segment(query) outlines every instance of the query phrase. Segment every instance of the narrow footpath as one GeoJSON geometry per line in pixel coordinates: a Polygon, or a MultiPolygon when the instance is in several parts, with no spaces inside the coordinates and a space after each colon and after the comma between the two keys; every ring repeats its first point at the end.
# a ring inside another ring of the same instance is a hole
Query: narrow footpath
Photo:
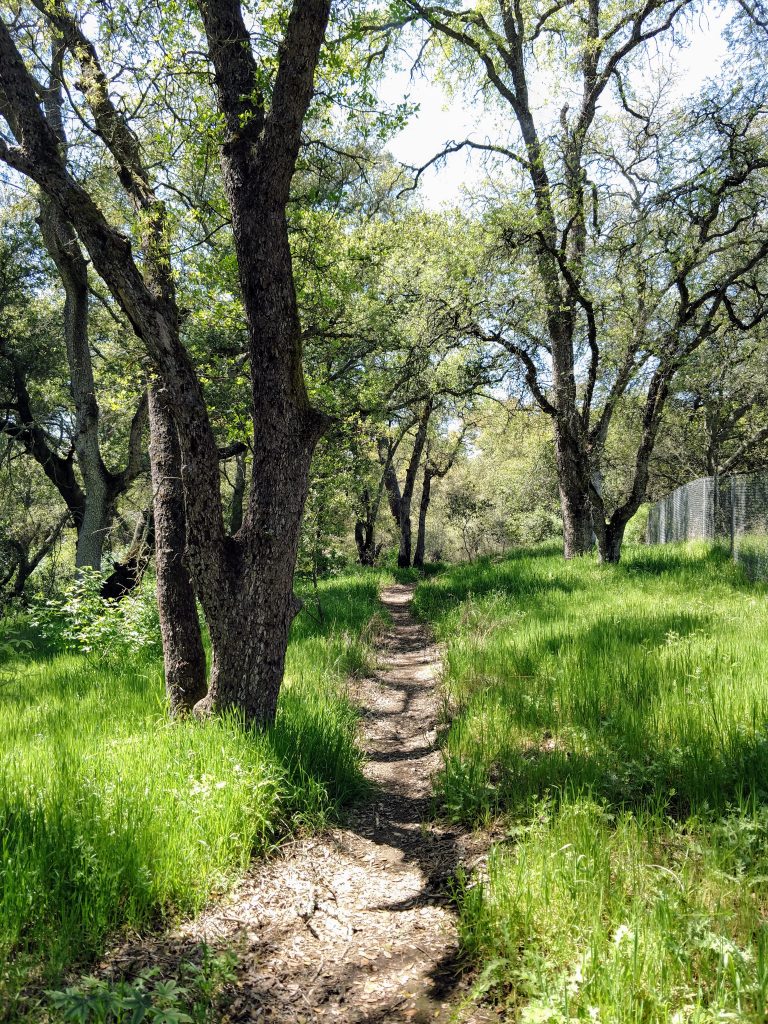
{"type": "Polygon", "coordinates": [[[378,1024],[462,1022],[468,1024],[494,1019],[466,1006],[466,991],[461,987],[455,916],[446,887],[457,866],[473,861],[472,835],[431,822],[431,779],[442,763],[436,746],[438,701],[436,678],[440,665],[439,651],[426,627],[415,620],[409,608],[414,587],[394,585],[381,594],[393,622],[378,645],[379,671],[354,685],[353,695],[361,710],[361,741],[367,754],[366,774],[376,786],[371,798],[353,810],[345,827],[286,846],[274,860],[256,865],[228,898],[174,933],[175,957],[204,940],[213,947],[232,945],[239,961],[235,995],[223,1020],[234,1024],[265,1021],[293,1024],[312,1021],[378,1024]]]}

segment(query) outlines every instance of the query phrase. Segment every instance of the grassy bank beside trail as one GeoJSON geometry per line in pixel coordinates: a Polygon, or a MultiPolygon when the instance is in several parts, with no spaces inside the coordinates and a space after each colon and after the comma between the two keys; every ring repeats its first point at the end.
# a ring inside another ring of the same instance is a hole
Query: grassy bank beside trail
{"type": "Polygon", "coordinates": [[[165,712],[161,667],[156,656],[140,655],[109,667],[77,654],[9,656],[0,664],[0,1018],[14,1019],[14,996],[30,978],[53,984],[64,967],[97,955],[110,935],[123,927],[142,929],[161,920],[196,911],[257,853],[267,852],[286,832],[322,825],[335,808],[362,791],[361,758],[354,739],[355,714],[346,697],[345,676],[364,670],[371,657],[371,622],[377,612],[378,575],[370,573],[337,578],[321,584],[322,619],[311,600],[294,624],[276,725],[264,735],[246,731],[233,720],[169,722],[165,712]]]}
{"type": "Polygon", "coordinates": [[[445,684],[452,715],[437,792],[448,815],[471,824],[496,823],[503,837],[490,856],[486,876],[459,890],[461,938],[468,955],[480,968],[480,986],[508,1007],[509,1021],[670,1022],[765,1021],[768,1005],[768,590],[750,583],[724,552],[701,545],[627,550],[620,566],[600,566],[588,558],[566,563],[554,548],[523,551],[500,563],[455,567],[418,586],[415,605],[446,645],[445,684]]]}

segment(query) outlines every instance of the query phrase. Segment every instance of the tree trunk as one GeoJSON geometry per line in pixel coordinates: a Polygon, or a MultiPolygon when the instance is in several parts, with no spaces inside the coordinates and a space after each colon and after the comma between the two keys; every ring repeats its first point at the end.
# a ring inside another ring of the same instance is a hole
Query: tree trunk
{"type": "Polygon", "coordinates": [[[393,464],[391,447],[380,441],[379,446],[379,457],[384,463],[384,467],[382,479],[386,490],[389,508],[396,525],[399,530],[400,520],[400,511],[402,498],[396,472],[393,464]],[[382,456],[382,450],[386,447],[386,456],[382,456]]]}
{"type": "Polygon", "coordinates": [[[427,514],[431,499],[431,486],[434,478],[443,479],[451,469],[461,449],[467,430],[467,424],[465,423],[446,459],[440,465],[434,460],[430,446],[428,444],[424,462],[424,469],[420,507],[417,540],[413,563],[415,567],[423,568],[425,557],[426,525],[427,514]]]}
{"type": "Polygon", "coordinates": [[[362,504],[365,518],[356,520],[354,532],[359,564],[366,566],[371,566],[375,565],[377,551],[375,537],[376,513],[378,509],[378,500],[375,504],[375,511],[371,502],[369,489],[365,488],[362,495],[362,504]]]}
{"type": "Polygon", "coordinates": [[[77,531],[76,566],[100,569],[105,538],[113,517],[113,510],[109,475],[102,460],[99,441],[99,410],[96,398],[89,338],[89,301],[87,267],[74,230],[49,200],[43,200],[39,221],[46,247],[56,266],[65,291],[64,329],[71,390],[75,411],[73,443],[84,485],[85,503],[82,516],[76,522],[77,531]]]}
{"type": "Polygon", "coordinates": [[[206,662],[194,592],[183,558],[186,544],[186,532],[178,439],[165,394],[157,384],[152,384],[149,397],[150,433],[150,450],[156,547],[157,596],[164,657],[166,690],[172,715],[178,715],[190,710],[206,694],[206,662]]]}
{"type": "Polygon", "coordinates": [[[412,499],[417,475],[427,436],[428,427],[433,407],[433,402],[430,398],[425,403],[422,413],[419,419],[417,430],[414,440],[414,446],[407,466],[405,481],[399,506],[399,516],[400,540],[398,558],[398,567],[405,568],[411,566],[412,536],[411,511],[412,499]]]}
{"type": "Polygon", "coordinates": [[[354,532],[359,564],[366,566],[372,566],[375,562],[375,536],[371,525],[367,522],[358,519],[355,524],[355,528],[354,532]]]}
{"type": "Polygon", "coordinates": [[[75,560],[76,568],[89,567],[101,571],[105,540],[112,524],[114,513],[114,509],[109,500],[108,489],[90,486],[86,491],[86,502],[84,516],[78,527],[75,560]]]}
{"type": "Polygon", "coordinates": [[[410,513],[410,503],[408,503],[401,516],[400,525],[400,537],[398,555],[398,567],[403,568],[410,567],[411,563],[412,537],[412,529],[410,513]]]}
{"type": "Polygon", "coordinates": [[[593,485],[590,492],[594,524],[597,537],[600,562],[615,563],[619,561],[626,526],[646,497],[650,461],[669,391],[669,386],[677,367],[674,363],[660,364],[655,369],[650,382],[644,410],[642,439],[636,453],[634,477],[629,495],[623,504],[616,508],[608,520],[602,495],[593,485]]]}
{"type": "Polygon", "coordinates": [[[423,568],[425,557],[426,519],[431,497],[431,487],[432,475],[429,465],[425,465],[422,489],[419,513],[419,520],[416,546],[413,561],[414,567],[423,568]]]}
{"type": "MultiPolygon", "coordinates": [[[[89,292],[88,269],[75,228],[54,201],[45,195],[40,202],[39,224],[44,243],[58,271],[65,293],[63,324],[70,386],[75,411],[73,445],[83,484],[79,507],[70,506],[77,532],[75,567],[101,568],[104,544],[115,514],[115,501],[141,470],[140,452],[146,411],[143,400],[132,422],[126,468],[122,473],[111,474],[103,460],[99,440],[100,413],[97,401],[89,335],[89,292]]],[[[44,94],[44,106],[48,120],[62,150],[66,152],[67,141],[62,112],[63,98],[62,75],[63,48],[59,39],[55,39],[52,47],[50,80],[44,94]]]]}
{"type": "Polygon", "coordinates": [[[249,722],[267,725],[275,719],[290,626],[301,605],[292,590],[303,512],[309,485],[309,469],[314,449],[327,424],[327,418],[309,406],[301,365],[301,329],[298,317],[287,227],[283,208],[275,209],[267,184],[256,187],[246,210],[242,193],[232,185],[230,168],[224,177],[237,225],[235,236],[244,306],[248,323],[251,358],[254,435],[251,485],[242,526],[236,537],[219,536],[220,556],[213,562],[200,536],[194,552],[194,578],[210,631],[212,660],[208,694],[196,707],[198,714],[236,709],[249,722]]]}
{"type": "Polygon", "coordinates": [[[257,449],[254,454],[258,487],[253,486],[241,536],[226,539],[227,572],[215,588],[209,588],[202,600],[211,637],[212,661],[208,695],[196,706],[197,713],[235,709],[248,721],[266,725],[274,720],[283,671],[290,626],[301,604],[292,591],[302,512],[308,488],[310,460],[320,431],[317,427],[291,429],[290,421],[281,435],[272,434],[273,440],[282,439],[283,448],[266,453],[257,449]]]}
{"type": "Polygon", "coordinates": [[[599,560],[603,564],[619,563],[626,523],[614,524],[606,523],[604,530],[598,530],[597,537],[599,560]]]}
{"type": "Polygon", "coordinates": [[[580,446],[557,416],[554,420],[556,455],[563,524],[564,555],[568,559],[588,553],[593,547],[593,529],[589,490],[590,473],[588,461],[580,450],[580,446]]]}
{"type": "Polygon", "coordinates": [[[123,471],[111,474],[102,461],[99,443],[99,415],[95,396],[88,335],[88,300],[85,264],[71,228],[51,204],[42,203],[40,224],[47,247],[59,270],[65,290],[64,326],[70,385],[74,407],[73,449],[62,457],[51,447],[46,431],[37,424],[27,383],[25,365],[9,346],[4,338],[0,338],[0,354],[10,367],[16,410],[13,416],[0,421],[0,430],[18,443],[38,463],[65,503],[77,532],[76,566],[100,569],[105,539],[114,519],[116,499],[143,470],[143,434],[146,421],[146,399],[140,401],[130,427],[127,459],[123,471]],[[80,472],[81,484],[75,469],[75,460],[80,472]]]}
{"type": "Polygon", "coordinates": [[[231,213],[243,306],[247,322],[254,433],[252,480],[242,527],[235,537],[213,535],[219,556],[214,560],[201,548],[210,546],[206,537],[198,536],[195,577],[211,635],[212,659],[209,693],[197,708],[201,712],[235,709],[248,721],[265,726],[275,719],[290,626],[301,604],[293,594],[293,579],[312,454],[329,420],[310,406],[303,373],[301,324],[299,320],[286,213],[305,117],[312,97],[314,73],[330,15],[330,0],[294,0],[287,18],[267,113],[261,92],[262,70],[255,56],[240,4],[199,0],[223,123],[221,158],[223,183],[231,213]]]}

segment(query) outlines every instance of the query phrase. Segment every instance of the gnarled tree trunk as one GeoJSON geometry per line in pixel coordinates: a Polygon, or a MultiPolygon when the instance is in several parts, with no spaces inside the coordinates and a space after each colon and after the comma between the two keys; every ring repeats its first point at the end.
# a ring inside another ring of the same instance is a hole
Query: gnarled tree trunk
{"type": "MultiPolygon", "coordinates": [[[[254,456],[258,463],[258,490],[253,488],[241,535],[225,539],[226,576],[213,581],[202,600],[211,637],[212,660],[208,694],[196,709],[201,713],[232,708],[242,712],[247,720],[267,723],[274,719],[283,671],[290,625],[301,605],[293,592],[293,577],[298,547],[301,518],[307,492],[311,457],[322,426],[310,423],[280,435],[284,445],[271,451],[268,459],[258,450],[254,456]]],[[[206,587],[206,573],[199,574],[200,586],[206,587]]]]}
{"type": "Polygon", "coordinates": [[[622,523],[613,524],[607,523],[602,531],[598,531],[598,544],[599,562],[608,564],[620,562],[622,546],[626,524],[622,523]]]}

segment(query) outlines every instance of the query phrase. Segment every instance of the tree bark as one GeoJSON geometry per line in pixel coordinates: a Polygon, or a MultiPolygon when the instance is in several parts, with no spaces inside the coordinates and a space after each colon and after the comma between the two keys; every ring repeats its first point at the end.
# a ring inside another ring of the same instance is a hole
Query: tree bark
{"type": "Polygon", "coordinates": [[[620,561],[622,547],[626,523],[612,524],[608,523],[602,533],[598,533],[598,546],[599,562],[606,564],[614,564],[620,561]]]}
{"type": "Polygon", "coordinates": [[[556,457],[558,472],[558,481],[563,523],[563,541],[565,558],[569,559],[588,553],[593,547],[593,527],[589,491],[590,471],[588,459],[584,455],[579,444],[558,417],[554,420],[556,457]]]}
{"type": "Polygon", "coordinates": [[[64,288],[64,332],[75,416],[73,443],[84,485],[85,501],[82,518],[77,522],[76,566],[100,569],[105,538],[113,517],[114,501],[111,491],[109,475],[102,459],[99,441],[99,409],[96,397],[89,339],[89,299],[87,269],[75,232],[47,199],[41,204],[40,225],[46,247],[56,266],[64,288]]]}
{"type": "Polygon", "coordinates": [[[398,567],[403,568],[410,567],[411,563],[412,537],[412,528],[410,512],[410,503],[408,503],[407,509],[401,517],[400,524],[400,532],[398,556],[398,567]]]}
{"type": "Polygon", "coordinates": [[[433,473],[430,466],[426,463],[424,471],[421,498],[420,502],[417,540],[413,560],[413,567],[423,568],[425,557],[426,519],[431,497],[431,485],[433,473]]]}
{"type": "Polygon", "coordinates": [[[208,695],[196,706],[199,714],[236,708],[248,721],[267,723],[274,720],[282,677],[290,625],[302,604],[293,594],[293,578],[299,539],[301,516],[308,488],[309,465],[317,438],[315,430],[295,436],[284,435],[283,456],[266,458],[258,452],[258,483],[263,490],[258,496],[252,493],[244,524],[245,537],[226,538],[227,572],[202,600],[210,633],[212,660],[208,695]],[[248,527],[258,521],[258,531],[248,527]]]}
{"type": "Polygon", "coordinates": [[[399,507],[399,518],[400,540],[398,556],[398,567],[405,568],[411,566],[412,538],[411,508],[416,479],[426,440],[429,422],[434,404],[430,398],[425,404],[419,419],[413,447],[406,471],[406,475],[399,507]]]}
{"type": "Polygon", "coordinates": [[[383,477],[387,494],[388,505],[396,526],[399,530],[402,498],[400,487],[396,472],[391,461],[385,468],[383,477]]]}
{"type": "Polygon", "coordinates": [[[625,530],[628,519],[610,517],[608,521],[599,516],[595,516],[595,529],[599,562],[603,564],[614,564],[620,561],[622,547],[625,530]]]}
{"type": "Polygon", "coordinates": [[[365,488],[362,495],[364,518],[358,518],[355,524],[354,532],[359,564],[366,566],[373,566],[376,560],[377,552],[375,528],[378,508],[378,501],[372,504],[369,489],[365,488]]]}
{"type": "Polygon", "coordinates": [[[190,711],[206,693],[206,662],[193,586],[183,558],[186,546],[186,535],[179,444],[167,397],[159,385],[152,384],[149,395],[150,435],[150,457],[153,491],[153,514],[156,541],[155,552],[158,608],[163,645],[166,691],[171,713],[177,715],[190,711]]]}

